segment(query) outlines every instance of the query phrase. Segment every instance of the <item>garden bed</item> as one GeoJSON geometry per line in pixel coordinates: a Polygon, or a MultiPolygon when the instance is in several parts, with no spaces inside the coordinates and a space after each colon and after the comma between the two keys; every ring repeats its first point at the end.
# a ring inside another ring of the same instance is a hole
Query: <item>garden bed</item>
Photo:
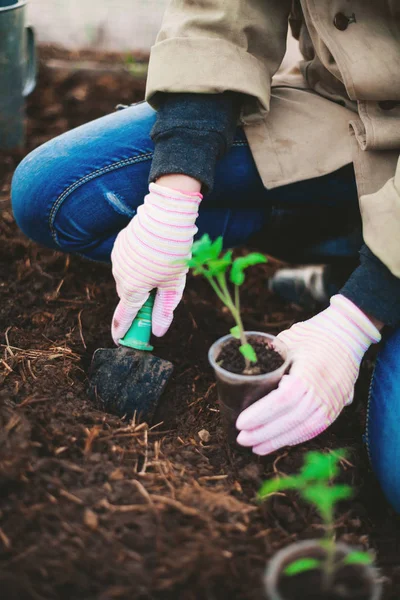
{"type": "MultiPolygon", "coordinates": [[[[140,424],[129,424],[94,409],[86,396],[87,372],[94,349],[111,345],[110,322],[117,300],[109,268],[43,249],[20,235],[13,221],[9,203],[10,179],[20,156],[5,155],[0,162],[0,484],[0,588],[2,600],[144,599],[183,600],[262,600],[262,576],[267,560],[280,548],[293,541],[318,535],[322,532],[316,515],[291,494],[277,496],[261,507],[254,499],[262,481],[278,473],[292,473],[300,466],[306,449],[350,448],[349,458],[343,465],[343,480],[356,486],[356,498],[342,505],[336,527],[339,538],[351,544],[374,548],[387,583],[385,600],[396,600],[400,597],[399,520],[386,504],[371,473],[362,440],[370,362],[364,364],[355,402],[326,434],[303,446],[284,450],[262,460],[230,449],[225,441],[217,408],[214,378],[206,357],[211,343],[230,329],[229,314],[222,313],[205,281],[190,278],[175,324],[168,335],[156,343],[156,354],[175,363],[175,373],[164,396],[153,428],[140,424]]],[[[28,145],[29,150],[69,128],[112,111],[115,104],[133,102],[143,97],[144,82],[132,80],[126,73],[94,74],[42,67],[39,85],[29,102],[28,145]]],[[[277,263],[254,267],[243,289],[243,312],[245,327],[275,334],[307,315],[272,298],[264,283],[277,263]]]]}

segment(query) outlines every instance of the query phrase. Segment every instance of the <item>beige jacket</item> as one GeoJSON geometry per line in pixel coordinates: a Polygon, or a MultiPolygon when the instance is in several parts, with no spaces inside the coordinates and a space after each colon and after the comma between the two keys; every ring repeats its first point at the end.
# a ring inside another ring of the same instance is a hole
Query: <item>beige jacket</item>
{"type": "Polygon", "coordinates": [[[241,119],[258,169],[266,187],[271,188],[329,173],[354,161],[359,192],[365,242],[396,276],[400,276],[400,1],[390,0],[170,0],[161,30],[151,53],[146,98],[156,109],[158,92],[220,93],[229,90],[244,93],[245,99],[241,119]],[[304,59],[298,67],[286,73],[276,75],[285,53],[289,23],[300,44],[304,59]]]}

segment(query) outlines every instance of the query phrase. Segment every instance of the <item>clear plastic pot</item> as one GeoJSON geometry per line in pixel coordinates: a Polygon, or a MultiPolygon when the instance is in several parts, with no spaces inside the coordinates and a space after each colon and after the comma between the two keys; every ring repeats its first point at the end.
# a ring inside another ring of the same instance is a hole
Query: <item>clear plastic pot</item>
{"type": "Polygon", "coordinates": [[[233,339],[232,335],[225,336],[216,341],[210,348],[208,356],[210,364],[213,368],[216,376],[218,393],[218,399],[222,418],[227,434],[230,443],[235,443],[238,432],[236,428],[236,421],[240,413],[249,406],[278,387],[280,381],[290,366],[290,362],[286,346],[274,336],[262,332],[250,331],[245,333],[251,343],[251,338],[255,338],[259,341],[265,340],[265,344],[271,347],[281,355],[284,361],[281,367],[269,373],[258,375],[246,375],[231,373],[218,365],[217,360],[223,346],[233,339]]]}
{"type": "MultiPolygon", "coordinates": [[[[319,542],[315,540],[307,540],[292,544],[279,551],[270,561],[265,573],[264,581],[268,599],[271,600],[290,600],[283,595],[280,589],[280,581],[282,573],[287,566],[298,559],[305,558],[322,558],[325,554],[319,542]]],[[[364,582],[366,590],[366,600],[380,600],[383,592],[383,586],[378,569],[372,565],[357,565],[355,574],[360,582],[364,582]]],[[[343,542],[336,545],[336,556],[337,560],[341,560],[355,550],[343,542]]],[[[299,594],[307,594],[305,590],[301,589],[299,594]]],[[[303,599],[303,595],[299,596],[303,599]]]]}

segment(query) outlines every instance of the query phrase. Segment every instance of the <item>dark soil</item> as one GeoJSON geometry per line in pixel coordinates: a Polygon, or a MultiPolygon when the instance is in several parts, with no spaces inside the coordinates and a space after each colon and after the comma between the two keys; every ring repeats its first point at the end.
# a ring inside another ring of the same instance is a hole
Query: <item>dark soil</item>
{"type": "Polygon", "coordinates": [[[317,546],[311,550],[294,553],[282,566],[282,572],[278,582],[278,588],[284,600],[322,600],[371,600],[372,586],[370,570],[361,565],[343,566],[343,560],[346,555],[341,548],[337,550],[335,560],[335,574],[331,586],[327,591],[322,568],[292,576],[285,576],[284,571],[287,566],[294,561],[303,558],[315,558],[322,562],[327,557],[321,547],[317,546]]]}
{"type": "MultiPolygon", "coordinates": [[[[110,268],[41,248],[24,237],[14,223],[9,202],[10,178],[21,156],[3,155],[0,164],[0,592],[1,600],[226,600],[263,600],[262,577],[268,557],[290,542],[322,534],[317,516],[291,493],[274,497],[265,505],[254,500],[262,480],[277,474],[297,471],[307,450],[349,447],[349,458],[343,464],[343,481],[355,485],[355,499],[341,505],[337,520],[337,536],[350,544],[376,548],[379,565],[387,579],[385,600],[396,600],[400,597],[399,522],[383,498],[369,468],[362,441],[371,359],[364,363],[355,401],[323,436],[299,447],[285,449],[263,460],[234,452],[228,445],[221,426],[214,377],[206,359],[209,345],[233,326],[228,314],[222,311],[205,282],[190,277],[175,323],[166,337],[155,342],[155,354],[172,361],[176,368],[153,425],[124,421],[95,409],[87,398],[87,374],[93,351],[99,347],[111,347],[110,322],[117,299],[110,268]]],[[[142,97],[144,86],[118,75],[84,77],[76,72],[50,70],[42,67],[39,87],[28,102],[28,150],[63,131],[112,110],[117,102],[133,102],[142,97]]],[[[242,301],[245,327],[275,334],[308,315],[282,303],[268,292],[265,283],[277,263],[254,267],[244,286],[242,301]]]]}
{"type": "Polygon", "coordinates": [[[323,581],[323,577],[321,571],[314,571],[291,577],[283,577],[280,581],[280,591],[284,600],[371,600],[371,593],[370,584],[360,567],[352,567],[348,566],[343,568],[337,573],[333,586],[334,589],[328,592],[324,590],[323,581]]]}
{"type": "MultiPolygon", "coordinates": [[[[284,361],[281,355],[263,341],[257,341],[256,336],[248,336],[248,342],[252,345],[257,357],[257,364],[252,369],[252,375],[266,374],[274,371],[281,367],[284,361]]],[[[218,364],[227,371],[238,374],[243,374],[245,367],[245,360],[239,349],[241,345],[241,341],[233,339],[224,345],[217,359],[218,364]]]]}

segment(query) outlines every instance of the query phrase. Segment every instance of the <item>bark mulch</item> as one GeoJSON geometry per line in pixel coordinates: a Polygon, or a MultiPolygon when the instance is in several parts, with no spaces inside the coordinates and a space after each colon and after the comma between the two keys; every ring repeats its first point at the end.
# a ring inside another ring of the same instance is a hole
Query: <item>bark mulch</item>
{"type": "MultiPolygon", "coordinates": [[[[213,376],[206,359],[209,344],[232,327],[228,314],[217,304],[206,283],[191,277],[171,333],[156,343],[156,354],[175,363],[175,372],[153,424],[127,423],[93,408],[86,394],[88,368],[94,349],[111,345],[110,321],[117,299],[109,268],[41,248],[24,237],[14,223],[9,202],[10,177],[21,156],[2,155],[0,167],[0,597],[5,600],[109,600],[113,599],[260,600],[264,597],[261,580],[267,559],[277,550],[295,540],[322,535],[318,517],[292,494],[277,496],[266,505],[258,505],[254,498],[263,480],[277,473],[290,473],[298,468],[307,449],[349,448],[349,459],[343,463],[343,480],[356,486],[355,499],[340,506],[337,522],[337,536],[349,543],[376,549],[383,575],[387,578],[386,600],[400,598],[399,521],[382,497],[371,471],[362,441],[368,383],[372,362],[365,362],[355,402],[326,434],[303,446],[286,449],[262,460],[228,448],[220,424],[213,376]]],[[[143,97],[143,84],[120,74],[99,74],[88,77],[73,71],[41,68],[39,86],[28,102],[28,150],[75,125],[112,111],[117,102],[133,102],[143,97]]],[[[254,268],[243,293],[245,327],[276,333],[308,315],[278,301],[265,288],[266,279],[276,266],[275,262],[254,268]]]]}

